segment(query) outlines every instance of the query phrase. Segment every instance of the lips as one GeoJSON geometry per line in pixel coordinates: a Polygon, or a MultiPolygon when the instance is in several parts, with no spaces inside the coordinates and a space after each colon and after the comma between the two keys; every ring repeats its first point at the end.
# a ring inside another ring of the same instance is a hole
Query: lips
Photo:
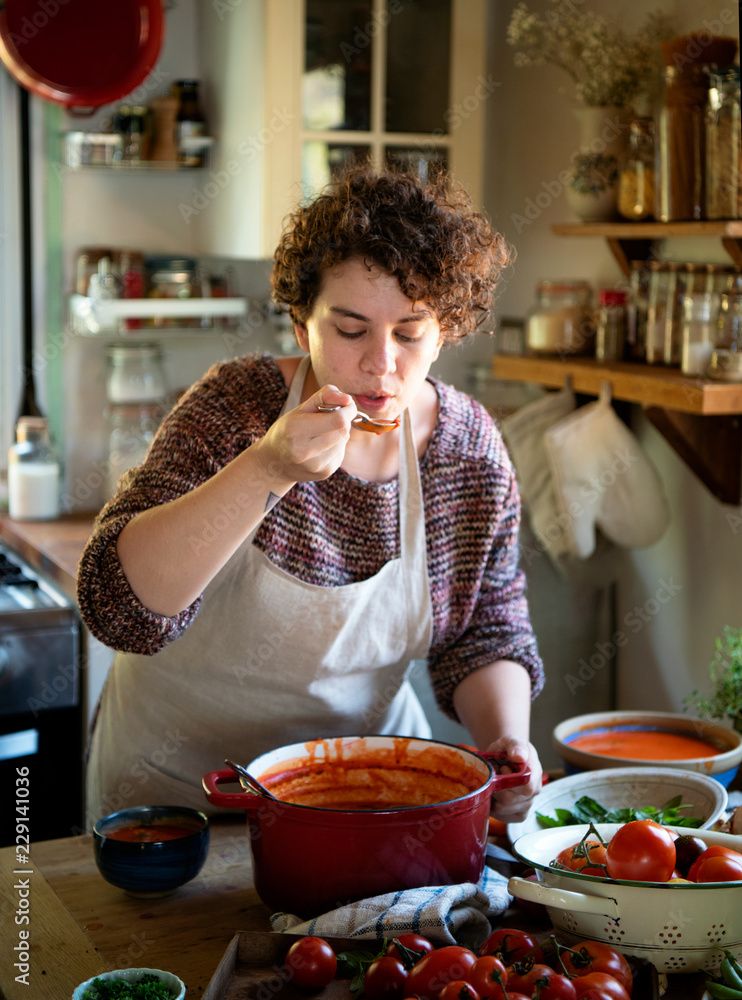
{"type": "Polygon", "coordinates": [[[386,395],[356,395],[355,397],[358,408],[366,412],[369,411],[380,413],[390,405],[393,397],[386,395]]]}

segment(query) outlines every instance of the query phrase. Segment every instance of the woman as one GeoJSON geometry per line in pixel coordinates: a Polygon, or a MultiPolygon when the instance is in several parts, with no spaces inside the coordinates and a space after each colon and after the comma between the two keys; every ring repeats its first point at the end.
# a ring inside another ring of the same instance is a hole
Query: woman
{"type": "Polygon", "coordinates": [[[425,658],[441,708],[466,726],[475,744],[531,766],[530,784],[499,793],[493,811],[503,820],[520,818],[540,786],[541,767],[529,739],[529,704],[544,682],[528,614],[518,556],[519,499],[512,469],[498,432],[482,406],[427,375],[442,346],[474,330],[486,314],[497,280],[508,259],[507,248],[461,192],[422,186],[411,177],[359,167],[348,172],[312,204],[296,210],[274,256],[273,295],[290,312],[303,358],[247,357],[217,365],[185,395],[164,422],[143,465],[129,472],[98,520],[79,567],[79,602],[84,619],[98,639],[119,651],[104,691],[92,738],[88,777],[88,814],[91,819],[128,804],[170,802],[205,808],[200,778],[230,756],[244,763],[268,749],[313,737],[375,732],[427,736],[431,731],[405,675],[412,660],[425,658]],[[378,435],[353,422],[358,412],[400,424],[378,435]]]}

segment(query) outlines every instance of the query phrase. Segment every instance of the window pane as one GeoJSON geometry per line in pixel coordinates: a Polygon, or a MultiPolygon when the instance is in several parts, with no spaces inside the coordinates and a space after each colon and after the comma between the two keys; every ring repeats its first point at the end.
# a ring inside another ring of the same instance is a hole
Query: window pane
{"type": "Polygon", "coordinates": [[[302,83],[303,127],[309,129],[369,130],[370,125],[370,89],[371,49],[377,26],[371,18],[371,0],[350,3],[346,0],[306,0],[306,32],[305,65],[302,83]]]}
{"type": "Polygon", "coordinates": [[[390,5],[387,40],[386,130],[393,132],[448,132],[446,113],[449,101],[449,52],[451,29],[451,0],[399,0],[390,5]]]}
{"type": "Polygon", "coordinates": [[[391,147],[386,150],[385,158],[387,166],[400,168],[410,172],[416,176],[424,183],[435,178],[436,174],[448,168],[447,157],[447,149],[443,147],[429,148],[391,147]]]}
{"type": "Polygon", "coordinates": [[[366,161],[370,155],[370,147],[333,144],[317,141],[305,141],[302,147],[302,189],[304,197],[310,199],[326,186],[343,166],[350,161],[366,161]]]}

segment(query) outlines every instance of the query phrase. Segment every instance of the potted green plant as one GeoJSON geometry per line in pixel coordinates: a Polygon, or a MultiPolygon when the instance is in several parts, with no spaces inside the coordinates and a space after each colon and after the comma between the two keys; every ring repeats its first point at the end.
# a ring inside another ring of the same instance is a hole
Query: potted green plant
{"type": "Polygon", "coordinates": [[[729,719],[737,731],[742,733],[742,629],[725,625],[722,636],[715,639],[715,653],[709,668],[713,688],[710,698],[694,690],[685,701],[685,708],[694,708],[701,716],[721,720],[729,719]]]}

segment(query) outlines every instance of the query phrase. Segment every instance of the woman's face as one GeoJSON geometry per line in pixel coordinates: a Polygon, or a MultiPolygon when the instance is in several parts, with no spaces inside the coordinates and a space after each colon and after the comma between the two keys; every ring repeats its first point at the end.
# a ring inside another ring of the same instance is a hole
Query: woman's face
{"type": "Polygon", "coordinates": [[[433,311],[423,303],[414,303],[403,294],[397,280],[378,267],[366,265],[361,259],[353,258],[326,271],[310,316],[304,324],[296,324],[297,339],[302,349],[310,353],[313,372],[319,386],[330,384],[353,396],[359,410],[377,418],[394,419],[414,402],[424,383],[431,365],[438,356],[442,340],[439,323],[433,311]]]}

